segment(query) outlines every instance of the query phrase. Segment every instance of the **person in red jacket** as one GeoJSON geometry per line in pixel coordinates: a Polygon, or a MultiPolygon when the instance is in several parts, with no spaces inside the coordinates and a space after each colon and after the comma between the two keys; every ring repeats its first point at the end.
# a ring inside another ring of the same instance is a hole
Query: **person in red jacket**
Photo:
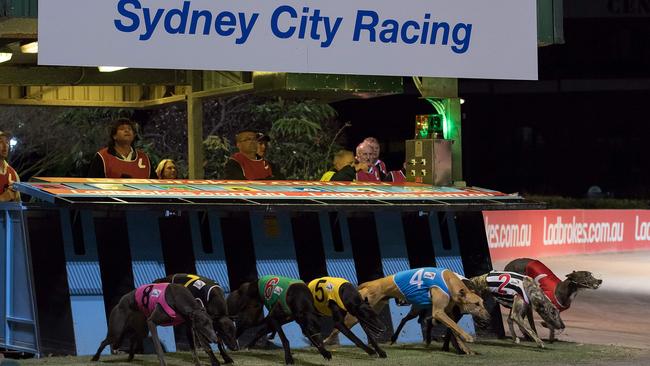
{"type": "Polygon", "coordinates": [[[358,161],[365,163],[369,166],[368,170],[357,173],[357,180],[362,181],[369,181],[400,182],[406,181],[405,173],[400,170],[388,171],[384,162],[379,159],[380,147],[378,140],[373,137],[367,137],[357,147],[356,152],[358,161]]]}
{"type": "Polygon", "coordinates": [[[11,134],[1,131],[0,132],[0,202],[20,201],[20,195],[18,192],[14,191],[12,186],[14,182],[19,182],[19,177],[15,170],[8,164],[7,160],[10,149],[10,144],[11,134]]]}
{"type": "Polygon", "coordinates": [[[96,153],[91,162],[87,176],[90,178],[134,178],[143,179],[150,178],[154,179],[157,178],[154,168],[148,156],[144,151],[134,148],[134,144],[138,139],[136,127],[134,122],[126,118],[119,118],[111,125],[109,142],[106,147],[102,148],[96,153]]]}
{"type": "Polygon", "coordinates": [[[231,156],[224,166],[224,179],[233,180],[263,180],[274,179],[274,173],[272,165],[265,158],[260,158],[257,154],[258,150],[259,138],[257,132],[250,130],[242,130],[236,136],[236,145],[239,151],[231,156]]]}

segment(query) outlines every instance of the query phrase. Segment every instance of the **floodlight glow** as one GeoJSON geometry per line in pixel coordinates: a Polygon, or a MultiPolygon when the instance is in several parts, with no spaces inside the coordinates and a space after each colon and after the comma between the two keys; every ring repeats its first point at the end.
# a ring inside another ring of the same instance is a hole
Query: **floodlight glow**
{"type": "Polygon", "coordinates": [[[102,72],[112,72],[122,70],[127,68],[127,67],[109,66],[98,66],[99,71],[102,72]]]}
{"type": "Polygon", "coordinates": [[[0,51],[0,63],[6,62],[10,60],[12,60],[11,59],[13,55],[11,52],[8,52],[0,51]]]}
{"type": "Polygon", "coordinates": [[[22,53],[28,53],[32,54],[34,53],[38,53],[38,42],[31,42],[20,46],[20,49],[22,53]]]}

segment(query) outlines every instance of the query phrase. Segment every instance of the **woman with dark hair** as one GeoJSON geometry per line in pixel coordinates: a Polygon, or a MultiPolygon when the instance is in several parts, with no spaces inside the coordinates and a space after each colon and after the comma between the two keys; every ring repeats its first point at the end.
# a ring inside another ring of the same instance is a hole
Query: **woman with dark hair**
{"type": "Polygon", "coordinates": [[[151,178],[156,178],[156,174],[149,158],[143,151],[134,148],[134,144],[138,139],[136,127],[134,122],[126,118],[120,118],[112,123],[109,135],[109,141],[106,147],[102,148],[96,153],[91,162],[87,177],[92,178],[138,178],[142,179],[151,178]]]}

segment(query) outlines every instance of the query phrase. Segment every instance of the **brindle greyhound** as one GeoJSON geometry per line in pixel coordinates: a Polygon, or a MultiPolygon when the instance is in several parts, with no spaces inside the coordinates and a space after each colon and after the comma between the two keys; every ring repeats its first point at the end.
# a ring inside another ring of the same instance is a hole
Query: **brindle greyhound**
{"type": "Polygon", "coordinates": [[[469,279],[474,284],[473,288],[484,294],[491,294],[499,304],[506,306],[510,311],[507,321],[514,342],[518,344],[520,340],[514,329],[513,323],[517,323],[522,332],[534,340],[540,348],[544,348],[544,344],[535,331],[527,325],[524,319],[532,308],[554,329],[564,329],[564,324],[561,319],[559,311],[545,295],[540,287],[529,277],[510,272],[499,272],[493,271],[482,275],[469,279]]]}
{"type": "Polygon", "coordinates": [[[311,281],[308,286],[313,295],[316,309],[322,316],[331,316],[334,321],[334,328],[340,331],[358,347],[362,349],[370,355],[378,354],[380,358],[387,358],[386,353],[381,349],[377,343],[376,338],[387,329],[379,319],[377,314],[370,306],[367,299],[363,299],[356,288],[348,281],[342,278],[330,277],[322,277],[311,281]],[[371,348],[365,344],[344,325],[345,317],[348,313],[357,318],[366,335],[371,348]]]}
{"type": "MultiPolygon", "coordinates": [[[[602,284],[602,280],[594,277],[590,271],[575,271],[566,275],[567,279],[562,281],[547,267],[540,261],[528,258],[520,258],[512,261],[506,265],[504,270],[517,273],[524,274],[533,278],[540,286],[546,295],[561,312],[569,308],[579,289],[596,289],[602,284]]],[[[550,332],[549,341],[553,343],[555,336],[555,328],[549,327],[550,332]]],[[[529,311],[529,315],[528,319],[532,329],[535,330],[535,325],[533,320],[532,311],[529,311]]],[[[543,322],[542,325],[547,326],[543,322]]]]}
{"type": "MultiPolygon", "coordinates": [[[[325,349],[320,332],[320,326],[317,313],[314,307],[312,295],[306,284],[302,281],[289,285],[286,291],[286,301],[287,311],[279,301],[272,307],[266,317],[263,316],[264,296],[259,290],[259,280],[255,281],[244,283],[236,290],[231,292],[227,299],[229,314],[237,316],[237,338],[241,335],[245,329],[261,324],[263,326],[245,348],[250,347],[261,337],[271,332],[275,332],[279,335],[284,349],[285,364],[294,364],[290,349],[289,342],[281,327],[283,324],[296,320],[303,333],[318,350],[325,359],[331,359],[331,353],[325,349]]],[[[266,284],[270,294],[285,291],[277,289],[271,284],[266,284]]],[[[277,279],[277,275],[271,279],[277,279]]]]}
{"type": "MultiPolygon", "coordinates": [[[[92,360],[98,361],[101,353],[106,346],[110,344],[113,349],[117,349],[125,336],[130,334],[131,341],[128,361],[133,360],[136,345],[142,345],[142,340],[147,334],[147,328],[151,332],[154,345],[161,366],[166,366],[156,326],[178,324],[188,320],[188,338],[196,337],[204,349],[209,347],[209,342],[216,343],[218,340],[213,328],[212,322],[205,310],[194,298],[189,290],[181,285],[171,284],[144,285],[124,295],[110,313],[107,336],[101,343],[92,360]],[[149,316],[145,318],[144,312],[152,310],[149,316]],[[136,299],[136,295],[141,296],[141,299],[136,299]],[[139,305],[144,305],[144,311],[139,305]],[[150,303],[151,307],[147,308],[150,303]]],[[[200,365],[195,347],[192,347],[193,356],[196,366],[200,365]]]]}
{"type": "MultiPolygon", "coordinates": [[[[456,336],[460,348],[467,354],[474,354],[464,342],[474,342],[474,338],[463,330],[449,315],[453,310],[454,306],[458,306],[463,313],[469,313],[480,319],[489,319],[489,314],[483,305],[483,301],[481,297],[471,292],[452,271],[446,270],[441,273],[449,291],[449,295],[438,287],[431,287],[427,289],[432,305],[431,315],[433,319],[447,326],[456,336]]],[[[405,303],[406,298],[399,289],[394,280],[395,274],[372,281],[366,282],[359,286],[359,292],[362,297],[367,299],[369,303],[378,314],[383,309],[391,297],[405,303]]],[[[356,324],[357,319],[348,314],[345,323],[348,328],[356,324]]],[[[332,338],[338,333],[334,330],[327,339],[332,338]]]]}
{"type": "MultiPolygon", "coordinates": [[[[224,342],[232,351],[237,351],[239,347],[236,338],[236,328],[231,318],[229,318],[227,308],[224,292],[220,285],[208,278],[192,274],[178,273],[154,281],[154,283],[173,283],[182,285],[189,289],[193,296],[203,304],[208,314],[212,319],[215,330],[219,339],[218,348],[225,364],[233,363],[232,358],[225,351],[224,342]]],[[[220,365],[210,348],[207,351],[211,361],[212,365],[220,365]]],[[[191,336],[188,340],[190,343],[190,347],[194,347],[191,336]]]]}

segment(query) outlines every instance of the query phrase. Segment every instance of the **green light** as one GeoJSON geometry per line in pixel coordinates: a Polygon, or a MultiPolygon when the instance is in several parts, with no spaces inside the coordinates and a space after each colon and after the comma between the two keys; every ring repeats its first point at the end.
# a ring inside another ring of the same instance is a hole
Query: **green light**
{"type": "Polygon", "coordinates": [[[440,138],[443,134],[443,124],[444,116],[437,114],[427,114],[425,115],[416,115],[416,127],[415,125],[416,134],[415,139],[423,139],[440,138]]]}
{"type": "Polygon", "coordinates": [[[450,121],[446,118],[446,109],[444,104],[442,100],[431,98],[425,98],[434,108],[441,117],[442,121],[442,132],[443,138],[448,139],[450,135],[451,125],[450,121]]]}

